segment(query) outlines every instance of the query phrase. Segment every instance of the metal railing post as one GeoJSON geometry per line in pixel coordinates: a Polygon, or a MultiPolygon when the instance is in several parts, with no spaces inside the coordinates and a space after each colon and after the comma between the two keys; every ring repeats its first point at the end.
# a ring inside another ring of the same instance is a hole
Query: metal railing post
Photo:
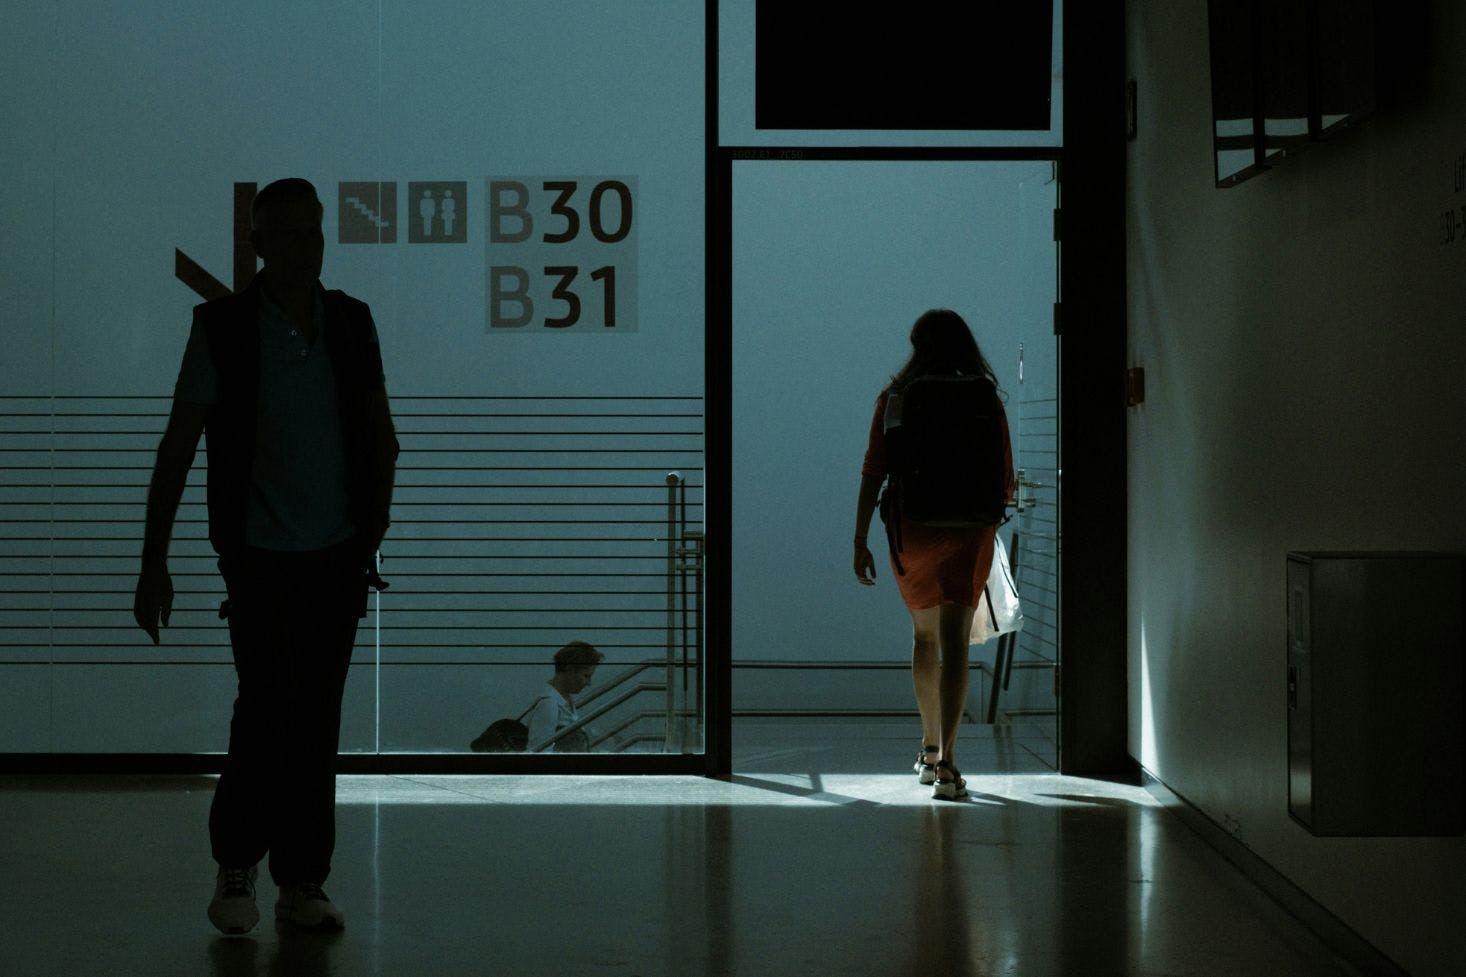
{"type": "Polygon", "coordinates": [[[666,680],[666,752],[680,751],[680,745],[675,743],[675,690],[674,685],[675,657],[677,551],[678,536],[676,524],[677,514],[677,488],[682,480],[679,473],[671,472],[666,477],[668,494],[666,531],[667,553],[667,583],[666,680]]]}
{"type": "Polygon", "coordinates": [[[704,694],[702,661],[703,653],[702,632],[703,624],[702,588],[703,584],[704,534],[700,531],[687,530],[684,522],[683,540],[686,545],[681,551],[686,561],[682,564],[684,649],[683,657],[684,683],[683,714],[686,715],[687,685],[690,672],[695,706],[692,714],[697,740],[700,744],[703,733],[704,694]],[[690,612],[692,616],[690,625],[687,618],[690,612]],[[688,587],[689,576],[691,581],[690,594],[688,587]],[[688,601],[693,604],[689,612],[688,601]],[[689,663],[689,647],[692,656],[689,663]]]}

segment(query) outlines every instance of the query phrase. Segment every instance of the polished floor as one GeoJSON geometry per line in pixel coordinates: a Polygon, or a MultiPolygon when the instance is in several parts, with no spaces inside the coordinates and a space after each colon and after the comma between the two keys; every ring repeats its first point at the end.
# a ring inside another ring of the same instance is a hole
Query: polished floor
{"type": "Polygon", "coordinates": [[[328,890],[347,914],[347,930],[331,936],[292,931],[269,918],[275,887],[261,881],[262,925],[246,938],[222,938],[204,918],[213,876],[204,825],[212,787],[211,778],[3,778],[0,787],[0,975],[191,975],[368,975],[630,977],[880,975],[1049,977],[1053,975],[1173,977],[1335,975],[1349,972],[1140,788],[1059,776],[1034,766],[1024,737],[971,736],[965,765],[973,794],[966,803],[934,802],[906,771],[911,747],[888,726],[809,728],[765,724],[743,729],[733,778],[345,776],[339,779],[338,852],[328,890]]]}

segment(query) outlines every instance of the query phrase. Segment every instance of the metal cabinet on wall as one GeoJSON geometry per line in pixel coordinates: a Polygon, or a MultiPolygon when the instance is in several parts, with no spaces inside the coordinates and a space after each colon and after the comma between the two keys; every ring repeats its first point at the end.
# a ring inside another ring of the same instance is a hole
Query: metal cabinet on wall
{"type": "Polygon", "coordinates": [[[1451,835],[1466,827],[1466,780],[1463,776],[1463,557],[1451,554],[1384,552],[1303,552],[1287,554],[1288,795],[1290,816],[1315,835],[1348,836],[1451,835]]]}

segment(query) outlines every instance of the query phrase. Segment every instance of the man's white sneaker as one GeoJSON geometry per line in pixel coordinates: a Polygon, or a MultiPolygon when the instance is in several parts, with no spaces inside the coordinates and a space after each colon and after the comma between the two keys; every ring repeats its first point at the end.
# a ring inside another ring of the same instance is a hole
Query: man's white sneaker
{"type": "Polygon", "coordinates": [[[246,933],[255,926],[259,918],[256,902],[255,883],[257,876],[257,867],[241,868],[227,868],[221,866],[217,873],[215,891],[208,908],[208,918],[219,930],[227,935],[238,935],[246,933]]]}
{"type": "Polygon", "coordinates": [[[330,900],[319,885],[314,883],[299,883],[282,886],[275,908],[276,918],[290,922],[300,927],[316,929],[340,929],[344,927],[344,915],[330,900]]]}

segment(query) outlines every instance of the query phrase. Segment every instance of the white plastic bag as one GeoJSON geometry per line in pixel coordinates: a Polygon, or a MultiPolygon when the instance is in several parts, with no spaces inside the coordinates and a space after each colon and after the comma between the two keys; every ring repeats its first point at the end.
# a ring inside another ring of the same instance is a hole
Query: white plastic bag
{"type": "Polygon", "coordinates": [[[1000,635],[1021,630],[1023,621],[1022,610],[1005,548],[1001,536],[995,533],[994,555],[988,581],[974,615],[970,640],[970,644],[980,644],[1000,635]]]}

